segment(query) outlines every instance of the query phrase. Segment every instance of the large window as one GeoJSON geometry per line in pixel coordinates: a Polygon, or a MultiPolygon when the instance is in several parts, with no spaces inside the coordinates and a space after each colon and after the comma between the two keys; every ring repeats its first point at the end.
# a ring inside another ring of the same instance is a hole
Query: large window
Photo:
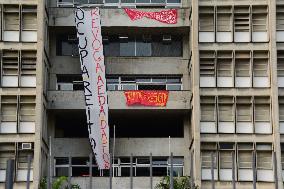
{"type": "Polygon", "coordinates": [[[201,133],[249,133],[272,134],[272,129],[271,116],[270,114],[271,110],[269,97],[262,97],[254,96],[256,97],[244,96],[237,97],[227,96],[220,96],[216,97],[212,96],[202,96],[200,100],[201,117],[200,118],[200,129],[201,133]],[[218,110],[218,114],[216,117],[216,110],[218,110]]]}
{"type": "Polygon", "coordinates": [[[268,10],[267,6],[253,5],[255,6],[216,6],[218,7],[210,6],[199,6],[199,42],[268,42],[268,15],[268,10]]]}
{"type": "Polygon", "coordinates": [[[3,50],[2,53],[1,63],[2,67],[1,74],[2,72],[2,81],[1,83],[2,87],[35,87],[36,85],[36,60],[37,62],[36,53],[38,53],[34,50],[24,50],[20,51],[12,50],[3,50]]]}
{"type": "Polygon", "coordinates": [[[36,42],[37,40],[37,8],[36,6],[26,5],[3,5],[3,41],[13,41],[32,42],[36,42]]]}
{"type": "Polygon", "coordinates": [[[264,182],[273,182],[274,180],[273,163],[272,146],[271,144],[255,143],[218,143],[220,144],[212,143],[201,143],[201,164],[202,180],[211,180],[212,178],[211,169],[214,168],[214,176],[215,180],[226,181],[232,181],[233,170],[236,170],[237,174],[235,174],[237,181],[253,181],[253,171],[255,166],[256,174],[256,180],[264,182]],[[212,162],[214,163],[212,166],[212,162]]]}
{"type": "MultiPolygon", "coordinates": [[[[181,57],[183,52],[182,44],[183,42],[181,36],[173,35],[155,35],[145,34],[143,35],[104,35],[103,37],[104,55],[107,57],[135,57],[133,56],[142,57],[181,57]]],[[[57,39],[57,49],[56,51],[58,56],[79,56],[78,51],[78,41],[76,35],[58,35],[56,41],[57,39]]]]}
{"type": "Polygon", "coordinates": [[[34,133],[35,131],[35,96],[2,96],[1,99],[1,116],[0,133],[34,133]]]}
{"type": "Polygon", "coordinates": [[[250,87],[261,88],[265,88],[270,87],[270,80],[269,73],[270,69],[269,58],[269,51],[224,51],[218,50],[220,51],[200,51],[200,87],[229,87],[246,88],[250,87]]]}
{"type": "MultiPolygon", "coordinates": [[[[71,177],[78,177],[85,176],[89,175],[89,157],[72,157],[70,162],[71,168],[71,177]]],[[[150,176],[150,157],[145,156],[145,157],[132,157],[133,175],[135,177],[139,177],[141,176],[146,177],[150,176]]],[[[113,162],[113,176],[118,177],[130,177],[130,172],[131,162],[130,157],[116,157],[113,162]]],[[[166,176],[170,174],[170,166],[171,166],[169,157],[157,157],[153,156],[152,159],[152,172],[153,176],[166,176]]],[[[68,176],[69,161],[68,157],[55,157],[55,176],[68,176]]],[[[184,172],[184,157],[173,157],[173,171],[175,177],[179,176],[183,176],[184,172]]],[[[93,165],[92,164],[93,169],[92,174],[96,177],[105,176],[109,176],[108,170],[103,170],[99,171],[97,166],[95,163],[95,159],[92,159],[93,165]]]]}
{"type": "Polygon", "coordinates": [[[116,77],[118,76],[113,77],[109,76],[108,78],[107,76],[107,89],[110,90],[168,90],[173,91],[178,90],[176,91],[182,90],[182,84],[181,77],[175,76],[126,76],[116,77]]]}
{"type": "Polygon", "coordinates": [[[216,122],[217,118],[216,107],[216,98],[214,97],[201,97],[200,100],[200,108],[201,112],[200,117],[201,115],[200,125],[201,133],[216,133],[217,131],[217,126],[216,122]]]}
{"type": "Polygon", "coordinates": [[[277,51],[277,69],[278,83],[278,87],[282,87],[280,88],[284,87],[284,51],[277,51]]]}
{"type": "Polygon", "coordinates": [[[14,172],[16,181],[27,181],[28,165],[28,158],[30,155],[31,159],[31,164],[30,177],[30,181],[34,180],[33,179],[33,164],[34,148],[34,144],[32,143],[1,143],[0,146],[0,182],[5,182],[7,162],[8,159],[14,159],[15,161],[15,168],[14,172]]]}
{"type": "Polygon", "coordinates": [[[284,6],[282,5],[277,5],[276,12],[276,32],[277,36],[276,38],[277,42],[284,42],[284,6]]]}

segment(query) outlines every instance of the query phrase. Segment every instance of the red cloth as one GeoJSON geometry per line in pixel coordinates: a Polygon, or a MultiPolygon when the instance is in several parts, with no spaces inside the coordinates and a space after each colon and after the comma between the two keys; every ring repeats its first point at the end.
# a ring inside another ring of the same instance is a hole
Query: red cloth
{"type": "Polygon", "coordinates": [[[126,102],[128,106],[139,104],[147,106],[166,106],[168,100],[168,96],[169,92],[167,91],[144,91],[135,90],[131,91],[125,91],[124,94],[126,98],[126,102]]]}
{"type": "Polygon", "coordinates": [[[160,22],[170,24],[176,24],[177,22],[177,10],[175,9],[165,10],[158,12],[149,12],[141,11],[133,9],[124,8],[125,12],[127,13],[131,20],[136,20],[140,19],[144,17],[151,19],[154,19],[160,22]]]}

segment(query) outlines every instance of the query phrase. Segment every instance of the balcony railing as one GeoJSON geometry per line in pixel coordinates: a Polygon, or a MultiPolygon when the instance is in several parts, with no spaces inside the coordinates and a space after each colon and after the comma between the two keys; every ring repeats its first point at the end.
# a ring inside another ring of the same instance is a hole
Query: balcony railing
{"type": "Polygon", "coordinates": [[[179,0],[57,0],[57,7],[69,7],[84,6],[84,5],[88,6],[117,7],[131,7],[135,8],[137,6],[141,6],[166,7],[181,7],[181,1],[179,0]]]}

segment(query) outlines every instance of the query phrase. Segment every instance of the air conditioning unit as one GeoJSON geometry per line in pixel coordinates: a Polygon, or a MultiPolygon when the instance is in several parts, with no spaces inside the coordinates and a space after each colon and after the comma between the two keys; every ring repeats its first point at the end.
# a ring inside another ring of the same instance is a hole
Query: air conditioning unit
{"type": "Polygon", "coordinates": [[[163,43],[167,44],[171,43],[172,39],[171,40],[171,35],[163,35],[163,43]]]}
{"type": "Polygon", "coordinates": [[[24,150],[31,150],[32,148],[32,143],[22,143],[21,145],[21,149],[24,150]]]}

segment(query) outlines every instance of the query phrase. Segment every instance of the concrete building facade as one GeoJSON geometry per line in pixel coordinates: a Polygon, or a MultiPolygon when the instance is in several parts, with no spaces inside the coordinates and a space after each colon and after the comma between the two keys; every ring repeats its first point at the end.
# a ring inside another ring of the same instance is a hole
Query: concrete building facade
{"type": "MultiPolygon", "coordinates": [[[[169,173],[169,154],[174,153],[174,176],[193,176],[195,184],[203,189],[212,188],[212,166],[214,174],[215,188],[221,189],[232,188],[234,174],[237,188],[248,189],[253,188],[254,174],[257,189],[283,188],[284,170],[284,86],[284,2],[277,0],[94,0],[8,0],[0,0],[0,48],[1,52],[0,125],[0,188],[4,188],[5,182],[6,161],[10,158],[15,159],[15,188],[24,188],[26,183],[27,169],[27,155],[33,155],[31,183],[33,188],[38,188],[41,179],[50,175],[54,178],[71,174],[73,183],[77,183],[83,188],[89,188],[89,156],[91,152],[86,123],[83,86],[81,74],[74,17],[74,10],[77,5],[82,5],[87,9],[93,6],[100,7],[108,92],[110,139],[110,150],[113,154],[113,188],[129,188],[130,164],[130,155],[133,157],[134,188],[149,188],[150,155],[152,153],[154,184],[169,173]],[[169,98],[166,107],[127,106],[124,94],[124,90],[169,90],[169,98]],[[173,8],[177,9],[178,19],[176,24],[168,24],[145,18],[132,21],[123,10],[128,7],[150,12],[173,8]]],[[[94,162],[93,173],[93,187],[103,189],[108,187],[108,171],[99,171],[94,162]]]]}

